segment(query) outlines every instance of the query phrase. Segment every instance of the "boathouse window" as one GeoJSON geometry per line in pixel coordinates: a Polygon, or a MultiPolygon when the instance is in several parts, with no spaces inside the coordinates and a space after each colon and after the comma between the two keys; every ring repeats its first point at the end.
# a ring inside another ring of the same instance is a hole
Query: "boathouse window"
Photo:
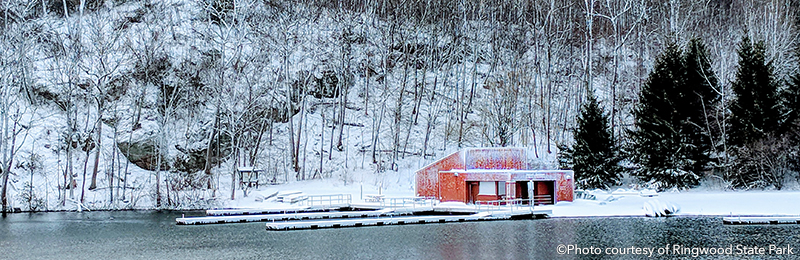
{"type": "Polygon", "coordinates": [[[497,189],[496,182],[480,182],[479,191],[479,195],[496,195],[497,193],[496,194],[497,189]]]}
{"type": "Polygon", "coordinates": [[[497,182],[497,195],[501,196],[505,196],[506,194],[506,183],[504,182],[497,182]]]}

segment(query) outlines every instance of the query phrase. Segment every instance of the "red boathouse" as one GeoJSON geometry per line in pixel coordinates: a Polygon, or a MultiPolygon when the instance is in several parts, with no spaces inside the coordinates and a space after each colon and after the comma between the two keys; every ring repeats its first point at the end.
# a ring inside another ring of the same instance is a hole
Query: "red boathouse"
{"type": "Polygon", "coordinates": [[[526,150],[522,148],[471,148],[456,152],[421,169],[416,172],[416,196],[433,197],[443,202],[450,201],[455,201],[473,204],[480,201],[488,201],[512,199],[534,199],[537,204],[553,204],[560,201],[572,201],[574,189],[573,171],[547,170],[528,170],[526,150]]]}

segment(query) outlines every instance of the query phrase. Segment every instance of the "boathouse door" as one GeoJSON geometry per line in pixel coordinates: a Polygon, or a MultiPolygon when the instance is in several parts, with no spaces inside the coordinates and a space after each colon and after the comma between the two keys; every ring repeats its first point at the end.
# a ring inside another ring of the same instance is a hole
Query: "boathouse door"
{"type": "Polygon", "coordinates": [[[555,190],[554,181],[534,181],[534,199],[536,204],[554,204],[555,190]]]}
{"type": "Polygon", "coordinates": [[[480,182],[468,181],[470,182],[466,182],[467,184],[467,203],[475,204],[477,200],[479,194],[480,188],[480,182]]]}
{"type": "Polygon", "coordinates": [[[525,200],[531,199],[530,198],[530,191],[532,187],[529,187],[529,181],[517,181],[516,184],[516,197],[517,199],[521,199],[523,200],[523,204],[527,204],[530,202],[525,200]]]}

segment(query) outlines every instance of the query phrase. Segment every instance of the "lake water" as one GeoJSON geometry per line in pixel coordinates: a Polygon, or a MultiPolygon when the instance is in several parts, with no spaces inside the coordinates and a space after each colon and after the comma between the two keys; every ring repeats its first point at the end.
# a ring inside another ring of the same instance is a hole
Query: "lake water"
{"type": "Polygon", "coordinates": [[[182,212],[86,212],[32,213],[12,214],[0,219],[0,258],[5,259],[381,259],[598,259],[602,258],[627,259],[671,259],[675,258],[708,259],[732,258],[737,259],[798,259],[800,243],[800,225],[725,226],[719,218],[602,218],[523,220],[370,227],[290,231],[266,231],[263,223],[250,223],[192,226],[176,226],[174,220],[182,212]],[[745,255],[760,252],[750,247],[764,247],[764,255],[745,255]],[[794,255],[777,255],[779,247],[794,255]],[[653,255],[642,255],[644,248],[653,249],[653,255]],[[698,251],[705,248],[720,252],[714,254],[698,251]]]}

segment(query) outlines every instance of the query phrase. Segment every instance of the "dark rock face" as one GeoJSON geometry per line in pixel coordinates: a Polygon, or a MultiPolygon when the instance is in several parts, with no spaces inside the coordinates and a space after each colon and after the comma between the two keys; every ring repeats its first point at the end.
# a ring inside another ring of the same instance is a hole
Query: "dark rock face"
{"type": "MultiPolygon", "coordinates": [[[[132,163],[140,167],[140,168],[152,171],[156,170],[156,165],[158,161],[157,155],[160,153],[156,150],[156,141],[152,138],[151,139],[147,139],[137,142],[118,142],[117,145],[123,155],[132,163]]],[[[167,158],[161,152],[162,156],[161,165],[160,170],[169,170],[170,168],[167,158]]]]}
{"type": "Polygon", "coordinates": [[[319,73],[319,75],[308,71],[302,71],[298,72],[298,77],[292,86],[296,96],[300,96],[307,94],[317,98],[332,98],[340,96],[342,94],[339,88],[342,75],[337,75],[336,71],[328,70],[324,70],[319,73]]]}
{"type": "MultiPolygon", "coordinates": [[[[197,141],[195,144],[188,148],[177,145],[175,148],[181,152],[175,157],[173,166],[175,171],[186,173],[194,173],[203,170],[205,167],[209,140],[207,139],[197,141]]],[[[224,133],[220,133],[211,140],[211,152],[209,158],[211,167],[215,167],[224,161],[227,157],[231,155],[232,151],[231,137],[224,133]]],[[[203,131],[199,131],[195,136],[204,135],[203,131]]]]}

